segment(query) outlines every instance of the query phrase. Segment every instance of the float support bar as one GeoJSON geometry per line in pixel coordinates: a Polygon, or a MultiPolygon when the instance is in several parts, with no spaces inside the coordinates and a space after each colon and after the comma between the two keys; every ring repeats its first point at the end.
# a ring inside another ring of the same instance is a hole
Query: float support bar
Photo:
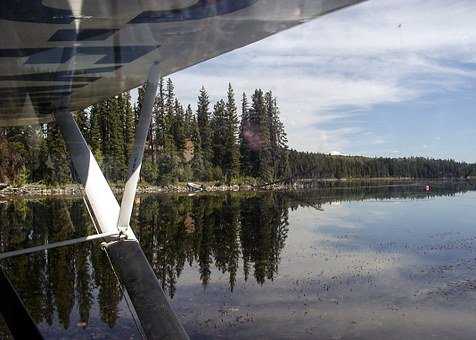
{"type": "Polygon", "coordinates": [[[118,238],[120,234],[114,233],[103,233],[101,234],[93,235],[52,243],[42,245],[20,250],[6,252],[4,253],[0,253],[0,260],[5,260],[3,259],[19,256],[33,253],[43,251],[60,247],[68,246],[100,239],[109,238],[118,238]]]}
{"type": "Polygon", "coordinates": [[[133,304],[143,332],[147,339],[152,339],[189,340],[188,336],[171,307],[163,290],[159,281],[156,277],[138,242],[136,241],[122,240],[124,241],[112,242],[105,245],[106,251],[114,268],[116,273],[126,290],[130,300],[133,304]]]}
{"type": "Polygon", "coordinates": [[[146,88],[146,95],[142,104],[141,116],[136,132],[135,142],[129,168],[129,177],[122,200],[122,210],[117,202],[111,189],[100,169],[69,109],[69,99],[65,98],[63,103],[55,115],[56,120],[71,154],[74,167],[81,182],[84,186],[88,201],[101,233],[118,233],[126,237],[102,244],[110,259],[113,267],[130,299],[143,331],[147,339],[188,339],[188,336],[171,307],[162,289],[161,285],[147,260],[130,226],[130,219],[142,161],[145,142],[151,119],[153,105],[156,93],[159,75],[159,63],[154,63],[151,67],[146,88]]]}
{"type": "MultiPolygon", "coordinates": [[[[188,336],[171,307],[163,290],[138,242],[134,240],[124,240],[103,244],[121,282],[126,289],[129,297],[133,304],[143,332],[148,339],[170,339],[177,340],[188,339],[188,336]]],[[[147,81],[138,124],[136,128],[134,145],[129,159],[128,178],[122,198],[117,226],[120,231],[126,234],[131,232],[130,221],[139,180],[145,145],[152,117],[152,113],[160,75],[159,63],[155,62],[151,67],[147,81]]]]}
{"type": "Polygon", "coordinates": [[[16,340],[26,339],[33,340],[42,340],[43,338],[41,334],[38,330],[35,324],[22,302],[10,281],[4,273],[2,268],[0,268],[0,290],[2,298],[0,305],[0,311],[11,334],[16,340]]]}
{"type": "MultiPolygon", "coordinates": [[[[56,111],[55,115],[56,123],[61,131],[67,147],[71,155],[74,168],[79,179],[84,188],[91,209],[101,233],[119,233],[117,226],[117,222],[119,214],[119,205],[110,187],[86,142],[70,111],[68,106],[63,106],[56,111]]],[[[130,237],[136,238],[132,235],[126,235],[130,237]]]]}
{"type": "Polygon", "coordinates": [[[151,122],[154,103],[157,91],[160,74],[159,63],[155,62],[151,67],[145,89],[145,93],[141,108],[139,119],[135,134],[135,139],[129,161],[128,174],[128,179],[126,183],[121,202],[118,224],[119,230],[125,230],[129,229],[130,221],[131,216],[142,164],[143,157],[146,140],[151,122]]]}

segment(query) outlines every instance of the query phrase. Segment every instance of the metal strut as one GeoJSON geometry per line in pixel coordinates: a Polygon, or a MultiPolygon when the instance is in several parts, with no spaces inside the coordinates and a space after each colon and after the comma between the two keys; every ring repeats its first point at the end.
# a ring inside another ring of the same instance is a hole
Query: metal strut
{"type": "Polygon", "coordinates": [[[69,110],[69,105],[63,105],[55,114],[56,121],[63,135],[66,144],[71,154],[73,165],[84,188],[91,209],[101,233],[118,233],[126,237],[122,239],[104,243],[104,247],[111,261],[112,265],[129,297],[140,322],[141,328],[147,339],[188,339],[188,336],[171,307],[156,276],[146,258],[130,226],[130,220],[142,162],[146,138],[151,121],[153,105],[157,90],[159,78],[159,63],[154,63],[151,67],[145,88],[145,94],[138,125],[136,129],[135,141],[129,163],[129,173],[120,207],[112,191],[69,110]]]}
{"type": "Polygon", "coordinates": [[[129,161],[128,172],[128,177],[123,194],[119,213],[118,226],[120,230],[126,230],[130,228],[130,221],[135,197],[141,169],[145,145],[146,140],[149,128],[151,124],[153,107],[158,87],[158,83],[160,75],[159,63],[157,62],[152,65],[149,73],[139,119],[135,134],[135,139],[129,161]]]}
{"type": "Polygon", "coordinates": [[[12,336],[16,339],[42,340],[43,338],[36,325],[24,305],[14,287],[4,272],[2,267],[0,267],[0,290],[2,295],[2,299],[0,305],[0,313],[8,327],[12,336]]]}
{"type": "Polygon", "coordinates": [[[103,234],[97,234],[68,240],[52,243],[50,243],[25,249],[6,252],[0,254],[0,260],[5,260],[3,259],[19,256],[56,248],[68,246],[91,241],[99,239],[116,239],[121,236],[117,233],[101,233],[103,234]]]}

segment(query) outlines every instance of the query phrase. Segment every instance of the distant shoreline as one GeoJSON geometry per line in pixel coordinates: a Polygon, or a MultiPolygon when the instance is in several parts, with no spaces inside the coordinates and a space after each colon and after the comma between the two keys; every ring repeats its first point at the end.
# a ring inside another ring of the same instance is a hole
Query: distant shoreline
{"type": "MultiPolygon", "coordinates": [[[[413,183],[428,183],[446,181],[466,181],[474,178],[463,179],[465,178],[403,178],[390,177],[386,178],[363,178],[341,179],[308,179],[300,181],[298,184],[290,185],[277,184],[265,186],[239,185],[227,185],[214,182],[201,182],[196,184],[201,186],[202,190],[195,190],[185,183],[178,183],[174,185],[160,186],[141,184],[138,189],[138,194],[179,193],[220,192],[241,192],[274,191],[312,189],[318,189],[325,185],[351,184],[352,183],[358,184],[371,182],[375,183],[380,182],[387,182],[392,183],[396,182],[413,183]],[[308,183],[321,184],[314,187],[305,185],[308,183]]],[[[42,184],[34,183],[18,187],[16,186],[8,186],[0,191],[0,198],[50,197],[69,196],[80,197],[84,195],[84,190],[80,184],[70,184],[59,186],[53,186],[42,184]]],[[[120,194],[123,190],[123,184],[112,184],[113,193],[120,194]]]]}

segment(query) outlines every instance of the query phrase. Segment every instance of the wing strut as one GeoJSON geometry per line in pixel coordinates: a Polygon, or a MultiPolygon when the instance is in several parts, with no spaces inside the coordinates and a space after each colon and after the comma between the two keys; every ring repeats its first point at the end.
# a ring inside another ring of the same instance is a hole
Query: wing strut
{"type": "Polygon", "coordinates": [[[134,145],[132,149],[132,153],[129,160],[128,177],[123,194],[119,215],[118,226],[120,230],[128,230],[138,183],[140,177],[140,173],[144,151],[145,144],[149,128],[151,123],[153,107],[157,91],[160,74],[159,63],[154,63],[151,68],[149,74],[145,91],[144,99],[142,105],[138,125],[136,129],[134,145]]]}
{"type": "Polygon", "coordinates": [[[120,208],[110,187],[100,169],[69,109],[69,105],[62,105],[55,114],[56,120],[71,155],[73,164],[79,179],[83,185],[90,207],[101,233],[115,232],[126,236],[121,239],[107,239],[103,245],[115,271],[119,278],[133,306],[140,323],[143,333],[147,339],[188,339],[188,336],[171,307],[165,295],[159,282],[129,225],[140,172],[146,138],[150,124],[153,104],[157,89],[159,78],[159,63],[154,63],[151,67],[145,90],[145,94],[138,125],[136,131],[135,142],[129,164],[129,177],[125,189],[120,208]]]}

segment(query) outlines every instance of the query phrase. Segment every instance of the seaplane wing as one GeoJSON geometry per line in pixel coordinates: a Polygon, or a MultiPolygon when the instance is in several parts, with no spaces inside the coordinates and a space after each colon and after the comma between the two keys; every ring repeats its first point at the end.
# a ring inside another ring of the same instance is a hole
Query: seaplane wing
{"type": "Polygon", "coordinates": [[[71,110],[80,110],[106,97],[117,94],[138,86],[144,82],[151,64],[157,61],[164,76],[257,41],[281,31],[328,13],[364,1],[360,0],[0,0],[0,117],[0,126],[33,124],[50,121],[54,111],[61,99],[68,95],[71,110]]]}

